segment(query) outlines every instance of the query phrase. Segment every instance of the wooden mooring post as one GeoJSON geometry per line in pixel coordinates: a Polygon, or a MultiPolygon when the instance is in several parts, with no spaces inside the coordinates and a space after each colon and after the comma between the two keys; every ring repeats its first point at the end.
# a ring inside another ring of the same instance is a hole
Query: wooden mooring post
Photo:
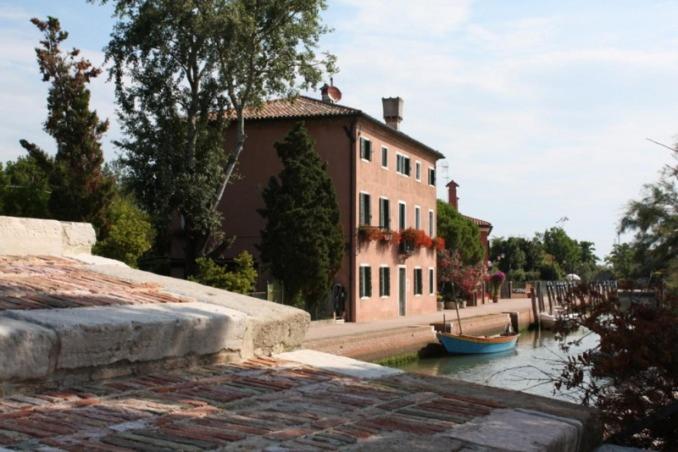
{"type": "Polygon", "coordinates": [[[537,298],[534,287],[533,286],[530,290],[530,294],[532,307],[532,310],[534,321],[538,328],[541,329],[540,319],[537,298]]]}

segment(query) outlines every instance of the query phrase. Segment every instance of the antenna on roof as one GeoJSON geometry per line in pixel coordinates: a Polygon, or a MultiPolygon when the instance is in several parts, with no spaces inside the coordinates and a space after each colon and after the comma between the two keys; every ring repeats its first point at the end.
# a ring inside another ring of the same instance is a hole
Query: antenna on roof
{"type": "Polygon", "coordinates": [[[330,85],[324,84],[321,89],[322,101],[330,103],[335,103],[341,100],[342,96],[341,92],[338,88],[333,85],[333,77],[330,80],[330,85]]]}
{"type": "Polygon", "coordinates": [[[445,159],[440,162],[440,167],[442,175],[442,177],[446,184],[450,181],[449,170],[449,164],[447,160],[445,159]]]}

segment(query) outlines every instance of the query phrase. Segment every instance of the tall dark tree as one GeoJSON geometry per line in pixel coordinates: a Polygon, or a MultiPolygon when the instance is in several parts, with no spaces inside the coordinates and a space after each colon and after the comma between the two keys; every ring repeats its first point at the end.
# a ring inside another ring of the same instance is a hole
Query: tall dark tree
{"type": "Polygon", "coordinates": [[[277,153],[283,164],[283,169],[277,177],[272,177],[263,193],[265,208],[260,211],[267,224],[262,232],[261,251],[262,260],[270,269],[273,276],[284,283],[286,300],[295,302],[301,299],[306,309],[315,317],[319,303],[326,297],[342,259],[344,247],[344,239],[339,221],[340,215],[333,184],[314,147],[314,143],[303,124],[299,123],[294,127],[283,141],[276,144],[277,153]]]}
{"type": "Polygon", "coordinates": [[[51,192],[48,203],[51,216],[61,220],[92,222],[100,228],[104,220],[104,213],[112,198],[112,180],[103,173],[103,155],[100,141],[108,126],[108,121],[101,121],[96,112],[90,109],[90,92],[87,87],[91,80],[99,75],[101,71],[84,58],[79,58],[79,49],[64,51],[61,46],[68,36],[68,32],[62,30],[58,19],[49,16],[45,22],[35,18],[30,21],[43,33],[44,37],[36,51],[38,64],[44,81],[50,83],[47,100],[48,116],[43,129],[56,140],[57,150],[54,159],[49,158],[46,153],[34,144],[22,139],[21,144],[35,161],[49,174],[51,192]]]}
{"type": "Polygon", "coordinates": [[[325,28],[320,22],[320,13],[324,6],[324,0],[109,0],[114,3],[117,20],[106,54],[113,63],[111,74],[116,83],[116,92],[125,139],[119,143],[137,197],[154,216],[161,231],[167,231],[172,216],[177,213],[181,215],[187,241],[186,256],[190,264],[198,255],[218,254],[224,243],[220,234],[221,216],[217,208],[245,142],[244,109],[259,107],[266,98],[275,95],[292,95],[319,82],[323,67],[329,66],[315,58],[314,48],[325,28]],[[225,150],[224,131],[227,117],[236,121],[237,137],[235,148],[225,150]]]}

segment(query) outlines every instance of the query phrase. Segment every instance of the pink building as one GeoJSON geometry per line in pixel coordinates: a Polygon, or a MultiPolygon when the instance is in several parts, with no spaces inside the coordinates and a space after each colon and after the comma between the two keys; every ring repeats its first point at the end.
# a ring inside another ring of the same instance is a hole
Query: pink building
{"type": "MultiPolygon", "coordinates": [[[[359,233],[367,225],[395,232],[415,227],[431,237],[435,236],[436,208],[436,163],[443,155],[399,130],[403,105],[401,98],[383,99],[384,123],[356,109],[335,104],[330,97],[338,98],[336,88],[325,86],[322,100],[301,96],[293,101],[277,100],[268,102],[262,109],[249,112],[246,117],[247,141],[239,163],[240,177],[228,187],[220,207],[224,216],[224,232],[236,238],[228,252],[231,257],[246,249],[258,259],[257,245],[264,222],[256,210],[264,207],[261,194],[269,179],[279,173],[282,167],[273,145],[284,138],[296,122],[303,121],[314,140],[321,160],[325,161],[336,190],[346,242],[346,250],[341,268],[334,279],[345,294],[345,319],[358,322],[432,312],[436,311],[435,251],[430,247],[422,247],[403,253],[403,247],[384,240],[364,240],[359,233]]],[[[228,147],[232,146],[236,133],[231,129],[228,133],[228,147]]],[[[265,285],[267,275],[261,275],[260,288],[265,285]]]]}

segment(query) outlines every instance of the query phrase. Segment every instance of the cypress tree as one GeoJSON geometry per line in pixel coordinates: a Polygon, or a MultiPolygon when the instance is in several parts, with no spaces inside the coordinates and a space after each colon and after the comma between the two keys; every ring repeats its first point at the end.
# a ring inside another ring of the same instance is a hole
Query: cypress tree
{"type": "Polygon", "coordinates": [[[45,82],[50,82],[47,101],[48,116],[43,129],[56,140],[57,150],[54,160],[33,143],[21,140],[21,144],[28,152],[49,174],[51,193],[48,201],[49,211],[53,217],[62,220],[92,222],[101,229],[105,214],[113,196],[113,181],[103,171],[103,156],[100,140],[108,128],[108,121],[101,121],[95,111],[90,110],[90,92],[87,86],[91,80],[99,75],[101,70],[92,66],[88,60],[79,57],[79,49],[63,52],[60,45],[68,38],[68,33],[62,30],[58,19],[49,16],[45,22],[35,18],[30,21],[43,33],[44,37],[36,51],[39,68],[45,82]]]}
{"type": "Polygon", "coordinates": [[[272,177],[263,193],[265,208],[259,211],[267,222],[261,237],[261,257],[275,278],[283,282],[287,300],[305,307],[313,317],[317,317],[319,304],[327,295],[342,259],[344,244],[343,233],[339,223],[340,215],[333,184],[315,149],[315,144],[302,123],[298,123],[281,143],[274,145],[284,167],[278,177],[272,177]]]}

